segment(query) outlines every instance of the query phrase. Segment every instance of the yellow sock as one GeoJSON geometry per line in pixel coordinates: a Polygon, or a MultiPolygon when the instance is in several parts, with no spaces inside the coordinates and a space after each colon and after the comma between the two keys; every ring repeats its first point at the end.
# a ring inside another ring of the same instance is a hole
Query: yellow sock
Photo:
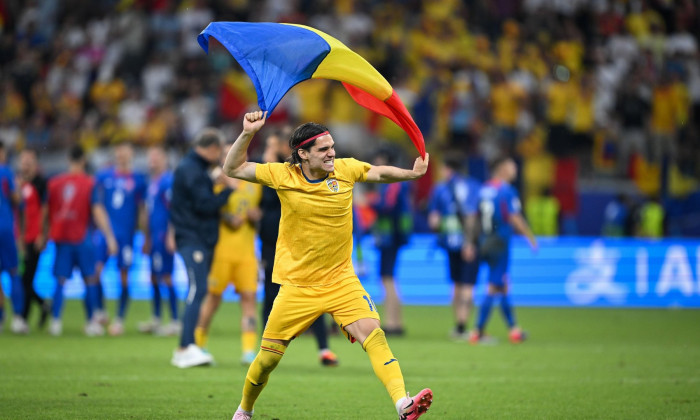
{"type": "Polygon", "coordinates": [[[369,357],[376,376],[381,380],[395,404],[402,398],[406,396],[405,384],[398,361],[393,355],[387,343],[384,331],[379,328],[373,330],[365,340],[363,346],[369,357]]]}
{"type": "Polygon", "coordinates": [[[263,339],[261,345],[260,350],[255,359],[249,367],[243,389],[243,393],[242,400],[240,405],[243,410],[251,412],[258,397],[261,392],[266,385],[270,374],[275,368],[284,354],[286,346],[268,341],[263,339]]]}
{"type": "Polygon", "coordinates": [[[205,348],[207,344],[208,340],[208,331],[205,329],[201,327],[196,327],[195,331],[194,332],[195,344],[200,348],[205,348]]]}
{"type": "Polygon", "coordinates": [[[242,340],[242,349],[243,353],[251,352],[255,350],[257,339],[257,334],[253,331],[244,331],[241,338],[242,340]]]}

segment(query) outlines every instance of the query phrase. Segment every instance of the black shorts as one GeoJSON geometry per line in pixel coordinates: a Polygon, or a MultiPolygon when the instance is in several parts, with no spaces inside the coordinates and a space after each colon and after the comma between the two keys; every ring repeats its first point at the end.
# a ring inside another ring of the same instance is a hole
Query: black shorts
{"type": "Polygon", "coordinates": [[[391,246],[389,247],[384,247],[380,248],[380,273],[379,273],[381,277],[387,277],[385,276],[393,277],[395,269],[398,253],[400,247],[396,246],[391,246]]]}
{"type": "Polygon", "coordinates": [[[448,251],[450,273],[450,277],[454,283],[459,284],[475,285],[476,284],[479,268],[479,264],[478,260],[471,262],[464,261],[461,254],[461,251],[448,251]]]}

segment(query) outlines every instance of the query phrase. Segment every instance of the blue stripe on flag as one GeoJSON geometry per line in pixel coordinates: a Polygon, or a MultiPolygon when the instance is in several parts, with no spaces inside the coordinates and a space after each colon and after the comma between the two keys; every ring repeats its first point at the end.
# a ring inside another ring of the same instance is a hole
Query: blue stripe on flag
{"type": "Polygon", "coordinates": [[[209,37],[213,36],[231,53],[251,79],[257,92],[260,109],[271,113],[288,90],[298,83],[309,79],[331,50],[330,46],[324,39],[312,31],[296,26],[272,23],[216,22],[212,22],[198,36],[199,45],[207,52],[209,48],[209,37]]]}

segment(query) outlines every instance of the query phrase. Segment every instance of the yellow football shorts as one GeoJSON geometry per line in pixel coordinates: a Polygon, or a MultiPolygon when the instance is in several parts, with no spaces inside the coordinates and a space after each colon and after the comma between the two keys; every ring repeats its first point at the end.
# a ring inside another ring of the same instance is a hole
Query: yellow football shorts
{"type": "Polygon", "coordinates": [[[379,320],[379,315],[376,307],[370,296],[365,290],[357,277],[352,277],[334,284],[325,286],[303,287],[298,287],[290,285],[281,285],[280,290],[275,300],[262,336],[267,339],[290,340],[300,335],[323,313],[328,313],[332,315],[336,323],[342,328],[362,318],[373,318],[379,320]]]}
{"type": "Polygon", "coordinates": [[[248,257],[235,260],[223,259],[214,259],[208,279],[208,291],[213,294],[221,296],[229,284],[233,285],[237,293],[246,292],[256,292],[258,280],[258,260],[254,257],[248,257]]]}

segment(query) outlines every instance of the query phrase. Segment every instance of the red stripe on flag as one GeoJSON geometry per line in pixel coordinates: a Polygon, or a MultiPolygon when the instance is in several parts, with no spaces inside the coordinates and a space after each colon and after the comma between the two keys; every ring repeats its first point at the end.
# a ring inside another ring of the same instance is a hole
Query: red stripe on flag
{"type": "Polygon", "coordinates": [[[408,111],[394,90],[389,98],[385,102],[360,89],[352,85],[343,82],[344,86],[353,99],[362,106],[370,110],[385,116],[393,121],[407,133],[422,157],[425,157],[425,146],[422,134],[408,111]]]}

